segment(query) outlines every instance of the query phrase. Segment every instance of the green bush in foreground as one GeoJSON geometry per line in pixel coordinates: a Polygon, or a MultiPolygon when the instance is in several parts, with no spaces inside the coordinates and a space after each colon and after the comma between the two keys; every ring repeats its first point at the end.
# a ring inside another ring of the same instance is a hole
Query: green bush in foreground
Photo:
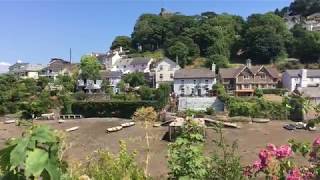
{"type": "Polygon", "coordinates": [[[62,144],[61,138],[58,134],[49,128],[45,126],[34,126],[25,132],[21,138],[15,139],[8,141],[7,145],[4,149],[0,150],[0,170],[3,174],[3,179],[38,179],[40,178],[48,180],[59,180],[64,170],[63,163],[61,160],[61,142],[62,144]]]}

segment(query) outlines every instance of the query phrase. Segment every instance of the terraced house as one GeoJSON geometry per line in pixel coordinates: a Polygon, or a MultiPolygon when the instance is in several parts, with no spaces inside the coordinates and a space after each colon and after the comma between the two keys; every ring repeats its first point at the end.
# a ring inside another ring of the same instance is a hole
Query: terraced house
{"type": "Polygon", "coordinates": [[[231,68],[220,68],[218,77],[219,75],[220,82],[224,85],[226,90],[231,94],[238,96],[252,96],[256,88],[267,89],[275,89],[279,82],[280,78],[280,74],[276,68],[264,66],[263,65],[255,66],[251,66],[251,60],[247,60],[246,64],[239,67],[231,68]]]}

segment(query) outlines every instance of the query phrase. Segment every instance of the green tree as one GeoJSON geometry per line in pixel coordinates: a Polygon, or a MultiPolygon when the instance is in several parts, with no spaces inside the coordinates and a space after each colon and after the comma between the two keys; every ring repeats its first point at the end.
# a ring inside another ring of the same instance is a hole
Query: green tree
{"type": "Polygon", "coordinates": [[[259,98],[263,97],[263,93],[262,89],[258,88],[256,88],[254,92],[255,96],[257,96],[259,98]]]}
{"type": "Polygon", "coordinates": [[[80,74],[81,78],[84,79],[96,80],[100,78],[100,74],[99,71],[101,68],[101,66],[98,61],[96,57],[92,56],[86,56],[88,55],[81,57],[80,66],[81,73],[80,74]]]}
{"type": "Polygon", "coordinates": [[[166,106],[169,103],[170,99],[171,88],[170,84],[166,83],[162,83],[164,84],[160,84],[158,89],[156,89],[155,95],[155,99],[159,102],[159,106],[162,108],[166,106]]]}
{"type": "Polygon", "coordinates": [[[73,78],[67,75],[58,75],[55,81],[55,84],[58,85],[62,86],[65,90],[69,92],[73,92],[75,90],[76,82],[73,78]]]}
{"type": "Polygon", "coordinates": [[[167,54],[168,52],[169,57],[174,58],[178,58],[180,67],[184,67],[187,63],[187,57],[189,53],[189,49],[184,43],[180,42],[175,42],[174,44],[167,49],[167,54]]]}
{"type": "Polygon", "coordinates": [[[296,44],[295,53],[296,57],[300,58],[301,62],[304,63],[318,63],[320,59],[320,32],[307,32],[300,31],[299,35],[297,31],[294,31],[298,34],[296,37],[295,46],[296,44]]]}
{"type": "Polygon", "coordinates": [[[305,16],[311,15],[311,14],[315,13],[320,12],[320,2],[317,0],[293,0],[295,1],[290,4],[290,11],[294,14],[299,14],[305,16]]]}
{"type": "Polygon", "coordinates": [[[146,86],[142,86],[140,87],[138,92],[142,100],[152,100],[153,98],[153,93],[152,89],[146,86]]]}
{"type": "Polygon", "coordinates": [[[134,73],[130,73],[125,76],[123,80],[125,81],[123,82],[129,83],[131,87],[133,87],[142,86],[146,84],[146,79],[145,81],[144,73],[140,72],[132,72],[134,73]]]}
{"type": "Polygon", "coordinates": [[[206,67],[211,68],[213,63],[215,63],[217,67],[217,71],[220,68],[225,68],[229,67],[229,60],[227,59],[228,58],[222,55],[214,55],[210,56],[210,57],[206,59],[206,64],[205,62],[206,67]]]}
{"type": "Polygon", "coordinates": [[[258,64],[264,64],[272,62],[270,61],[275,61],[278,57],[283,56],[286,52],[286,45],[289,40],[291,35],[287,28],[285,23],[282,18],[272,13],[268,13],[264,14],[254,14],[248,17],[248,21],[247,28],[244,35],[244,42],[247,56],[252,59],[258,64]]]}
{"type": "Polygon", "coordinates": [[[111,48],[112,50],[117,48],[122,47],[123,49],[130,50],[132,46],[130,45],[132,45],[132,41],[130,37],[126,36],[116,36],[112,43],[110,50],[111,48]]]}

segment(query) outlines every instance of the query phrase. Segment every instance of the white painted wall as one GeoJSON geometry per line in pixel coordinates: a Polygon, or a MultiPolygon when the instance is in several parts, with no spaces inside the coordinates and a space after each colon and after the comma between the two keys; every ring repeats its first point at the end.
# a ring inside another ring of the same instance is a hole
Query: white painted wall
{"type": "Polygon", "coordinates": [[[206,93],[206,88],[203,86],[207,85],[208,89],[211,90],[212,90],[213,83],[214,84],[216,84],[216,78],[211,78],[206,79],[200,78],[198,78],[193,79],[174,79],[174,93],[178,95],[184,94],[185,95],[190,96],[188,95],[192,95],[192,89],[194,89],[194,94],[198,94],[198,89],[197,91],[196,87],[198,84],[201,88],[201,95],[205,95],[206,93]],[[182,88],[183,86],[184,90],[184,93],[183,93],[182,88]],[[207,79],[207,83],[206,81],[207,79]]]}
{"type": "Polygon", "coordinates": [[[311,85],[318,84],[320,84],[320,78],[308,78],[306,74],[304,74],[308,72],[306,72],[302,71],[302,77],[291,77],[286,73],[288,72],[284,72],[282,77],[282,81],[283,87],[287,89],[291,92],[294,91],[297,85],[300,87],[307,87],[311,85]]]}
{"type": "Polygon", "coordinates": [[[224,109],[224,103],[220,101],[217,97],[179,97],[178,109],[179,111],[183,111],[188,109],[199,110],[206,110],[206,109],[211,107],[215,109],[217,111],[223,111],[224,109]]]}

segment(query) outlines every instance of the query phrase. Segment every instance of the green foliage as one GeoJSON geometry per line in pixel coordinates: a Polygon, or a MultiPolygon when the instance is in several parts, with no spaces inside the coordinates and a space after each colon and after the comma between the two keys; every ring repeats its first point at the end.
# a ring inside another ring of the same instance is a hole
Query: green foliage
{"type": "Polygon", "coordinates": [[[156,89],[155,94],[155,100],[157,100],[159,104],[159,108],[163,108],[164,107],[169,103],[170,99],[171,88],[170,84],[164,83],[162,84],[160,84],[158,89],[156,89]]]}
{"type": "Polygon", "coordinates": [[[203,152],[203,145],[204,141],[203,132],[203,127],[200,127],[195,121],[189,120],[184,126],[182,130],[181,134],[174,143],[169,144],[169,160],[168,160],[170,172],[170,176],[175,179],[205,179],[207,174],[206,167],[206,159],[203,152]]]}
{"type": "Polygon", "coordinates": [[[205,62],[206,67],[211,68],[213,63],[215,63],[217,67],[217,71],[220,68],[228,68],[229,66],[229,61],[225,56],[221,55],[214,55],[210,56],[210,57],[206,59],[206,64],[205,62]]]}
{"type": "Polygon", "coordinates": [[[138,108],[141,107],[145,106],[146,107],[150,106],[155,107],[156,110],[158,106],[158,101],[109,101],[107,102],[74,102],[72,105],[72,112],[76,114],[81,114],[85,117],[112,117],[127,118],[131,118],[131,117],[138,108]]]}
{"type": "Polygon", "coordinates": [[[42,91],[40,95],[37,97],[33,96],[28,99],[27,100],[20,103],[20,107],[19,108],[22,112],[22,118],[25,119],[30,119],[35,117],[39,117],[40,115],[44,113],[48,113],[48,111],[54,104],[52,100],[50,99],[50,95],[48,91],[42,91]]]}
{"type": "Polygon", "coordinates": [[[240,158],[241,157],[236,154],[237,148],[237,143],[235,142],[234,141],[232,145],[227,144],[225,138],[224,140],[223,134],[221,128],[217,127],[219,128],[216,128],[217,134],[218,136],[216,140],[213,140],[216,149],[212,154],[208,164],[208,174],[206,179],[220,179],[233,180],[237,179],[238,180],[242,180],[244,179],[242,167],[240,163],[240,158]]]}
{"type": "Polygon", "coordinates": [[[112,43],[111,47],[109,48],[113,50],[120,47],[121,47],[125,50],[130,50],[131,48],[131,38],[127,36],[116,36],[112,43]]]}
{"type": "Polygon", "coordinates": [[[229,116],[233,117],[234,116],[244,116],[256,118],[266,118],[283,120],[288,119],[288,115],[290,114],[286,111],[288,111],[284,103],[279,103],[273,102],[258,98],[250,98],[252,99],[244,98],[232,97],[228,97],[226,103],[229,112],[229,116]]]}
{"type": "Polygon", "coordinates": [[[60,103],[63,107],[61,111],[61,113],[66,114],[72,114],[72,107],[73,99],[72,95],[68,92],[62,92],[64,91],[60,92],[58,96],[60,101],[60,103]]]}
{"type": "Polygon", "coordinates": [[[67,75],[58,75],[55,81],[55,85],[61,85],[64,89],[65,90],[69,92],[73,92],[75,89],[76,83],[75,79],[74,79],[71,77],[67,75]]]}
{"type": "MultiPolygon", "coordinates": [[[[318,63],[318,61],[320,57],[320,32],[311,32],[304,30],[298,34],[296,32],[295,40],[293,44],[294,49],[295,47],[293,54],[294,56],[300,58],[302,63],[318,63]]],[[[292,30],[295,31],[295,29],[292,30]]]]}
{"type": "Polygon", "coordinates": [[[277,88],[275,89],[261,89],[263,94],[270,94],[283,95],[287,92],[289,91],[287,89],[283,89],[277,88]]]}
{"type": "Polygon", "coordinates": [[[169,57],[174,58],[174,57],[179,59],[179,64],[182,68],[183,67],[187,64],[187,55],[189,54],[189,50],[187,46],[183,43],[178,41],[179,42],[176,42],[171,46],[168,48],[167,52],[169,56],[169,57]]]}
{"type": "Polygon", "coordinates": [[[79,92],[75,92],[73,95],[74,99],[80,101],[81,101],[85,100],[87,96],[85,92],[81,91],[77,91],[79,92]]]}
{"type": "Polygon", "coordinates": [[[28,179],[32,177],[36,179],[40,177],[44,179],[49,179],[53,180],[60,179],[60,174],[64,171],[63,164],[61,160],[61,146],[62,140],[58,134],[49,128],[45,126],[33,126],[30,130],[26,131],[22,137],[14,140],[8,141],[7,145],[4,149],[0,150],[0,167],[4,174],[4,179],[8,178],[11,179],[28,179]]]}
{"type": "Polygon", "coordinates": [[[264,94],[262,89],[258,88],[256,90],[255,88],[254,95],[257,96],[259,98],[263,97],[263,93],[264,94]]]}
{"type": "Polygon", "coordinates": [[[146,79],[145,81],[144,73],[140,72],[133,72],[135,73],[130,73],[126,75],[123,79],[125,83],[127,83],[132,87],[142,86],[146,84],[146,79]]]}
{"type": "Polygon", "coordinates": [[[126,91],[126,84],[124,80],[122,80],[117,84],[117,88],[119,88],[121,93],[126,91]]]}
{"type": "Polygon", "coordinates": [[[128,152],[127,148],[124,142],[120,142],[120,149],[119,154],[113,154],[109,152],[104,150],[100,150],[90,156],[87,163],[81,166],[74,169],[74,179],[79,179],[82,175],[86,175],[93,179],[102,180],[107,179],[122,180],[120,179],[142,180],[149,179],[144,174],[142,169],[139,167],[135,161],[136,153],[132,153],[128,152]]]}
{"type": "Polygon", "coordinates": [[[152,100],[153,98],[153,90],[150,88],[146,86],[141,86],[138,91],[139,96],[140,94],[141,100],[152,100]]]}
{"type": "Polygon", "coordinates": [[[207,110],[204,112],[208,115],[215,115],[215,109],[211,107],[209,107],[205,109],[207,110]]]}
{"type": "Polygon", "coordinates": [[[100,78],[99,70],[101,69],[101,66],[98,61],[96,57],[92,56],[90,56],[84,55],[86,56],[82,56],[80,62],[80,67],[81,71],[80,75],[82,79],[85,79],[96,80],[100,78]]]}
{"type": "Polygon", "coordinates": [[[247,56],[254,60],[256,64],[257,63],[262,64],[266,64],[276,60],[279,57],[283,55],[286,51],[286,44],[289,40],[290,36],[290,33],[287,28],[285,23],[282,18],[272,13],[268,13],[266,14],[254,14],[248,17],[248,21],[247,28],[245,32],[244,39],[245,46],[247,50],[247,56]]]}
{"type": "Polygon", "coordinates": [[[312,14],[315,13],[320,12],[320,2],[317,0],[293,0],[295,1],[290,4],[290,11],[294,14],[299,14],[303,16],[307,16],[312,14]]]}

